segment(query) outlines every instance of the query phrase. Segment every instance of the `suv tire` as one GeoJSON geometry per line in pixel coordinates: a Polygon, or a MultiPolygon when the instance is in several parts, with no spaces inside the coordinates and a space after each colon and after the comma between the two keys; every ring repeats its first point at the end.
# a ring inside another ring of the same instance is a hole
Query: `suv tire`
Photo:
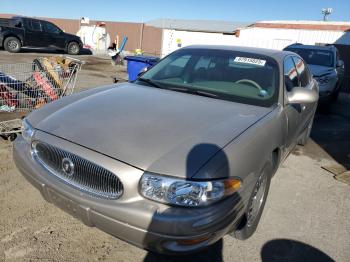
{"type": "Polygon", "coordinates": [[[81,49],[78,43],[73,41],[74,42],[70,42],[67,47],[67,53],[71,55],[78,55],[80,53],[80,49],[81,49]]]}
{"type": "Polygon", "coordinates": [[[14,37],[7,37],[4,42],[4,49],[7,51],[11,53],[16,53],[20,52],[22,46],[20,40],[18,38],[14,37]]]}

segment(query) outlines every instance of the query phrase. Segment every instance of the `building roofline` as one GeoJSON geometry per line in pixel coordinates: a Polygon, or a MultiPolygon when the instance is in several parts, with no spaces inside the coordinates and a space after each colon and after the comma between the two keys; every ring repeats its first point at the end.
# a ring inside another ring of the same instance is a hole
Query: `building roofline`
{"type": "Polygon", "coordinates": [[[314,30],[318,30],[339,31],[350,31],[350,22],[341,22],[321,21],[262,21],[254,24],[252,27],[265,28],[289,29],[295,29],[314,30]]]}

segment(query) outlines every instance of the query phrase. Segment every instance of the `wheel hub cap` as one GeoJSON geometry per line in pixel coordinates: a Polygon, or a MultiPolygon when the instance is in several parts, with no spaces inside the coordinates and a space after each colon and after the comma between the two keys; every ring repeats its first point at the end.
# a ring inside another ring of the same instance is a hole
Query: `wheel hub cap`
{"type": "Polygon", "coordinates": [[[247,225],[249,226],[253,225],[254,222],[256,218],[257,217],[263,203],[264,199],[265,192],[267,180],[267,176],[263,174],[259,177],[254,189],[253,192],[252,196],[250,200],[248,212],[247,217],[247,225]]]}
{"type": "Polygon", "coordinates": [[[8,45],[10,49],[17,49],[18,47],[18,45],[16,41],[10,41],[8,45]]]}
{"type": "Polygon", "coordinates": [[[77,47],[76,45],[72,45],[70,48],[70,50],[72,53],[76,53],[78,48],[77,47]]]}

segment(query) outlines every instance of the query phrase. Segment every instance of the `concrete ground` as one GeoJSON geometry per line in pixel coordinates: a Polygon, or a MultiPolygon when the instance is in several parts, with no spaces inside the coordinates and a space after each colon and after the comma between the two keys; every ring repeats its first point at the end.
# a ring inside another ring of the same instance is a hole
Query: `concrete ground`
{"type": "MultiPolygon", "coordinates": [[[[317,114],[312,133],[312,138],[306,147],[298,147],[281,166],[272,181],[266,206],[256,234],[246,241],[239,241],[227,236],[210,250],[200,255],[176,258],[162,257],[144,251],[93,228],[89,228],[52,205],[45,202],[38,192],[20,175],[13,164],[11,152],[11,143],[0,140],[0,261],[177,261],[248,261],[337,261],[350,262],[350,186],[334,179],[332,174],[321,167],[335,165],[339,163],[350,169],[350,98],[348,94],[342,94],[340,100],[328,110],[317,114]]],[[[77,83],[77,91],[100,85],[111,83],[116,71],[106,57],[83,56],[79,57],[86,61],[77,83]]],[[[0,64],[14,62],[30,62],[35,57],[46,54],[25,53],[12,55],[2,51],[0,55],[0,64]]],[[[125,77],[125,72],[119,72],[118,77],[125,77]]]]}

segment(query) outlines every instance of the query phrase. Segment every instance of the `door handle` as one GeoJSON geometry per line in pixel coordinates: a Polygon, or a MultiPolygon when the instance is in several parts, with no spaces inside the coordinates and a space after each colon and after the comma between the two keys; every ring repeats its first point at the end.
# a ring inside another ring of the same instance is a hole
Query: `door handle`
{"type": "Polygon", "coordinates": [[[306,105],[302,105],[301,108],[303,112],[306,108],[306,105]]]}

